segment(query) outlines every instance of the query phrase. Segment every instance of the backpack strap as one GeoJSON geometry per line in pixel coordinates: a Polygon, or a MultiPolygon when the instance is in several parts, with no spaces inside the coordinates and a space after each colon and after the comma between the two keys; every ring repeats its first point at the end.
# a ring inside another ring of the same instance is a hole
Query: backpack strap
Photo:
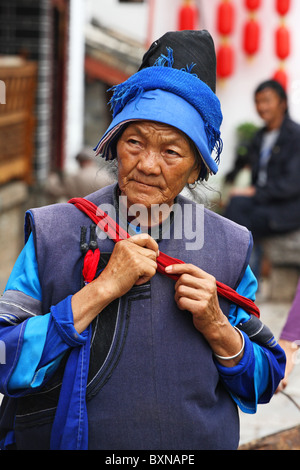
{"type": "MultiPolygon", "coordinates": [[[[84,198],[71,198],[68,202],[75,205],[80,210],[90,217],[98,226],[102,230],[107,233],[110,238],[116,243],[121,240],[129,238],[131,236],[115,222],[111,217],[90,201],[84,198]]],[[[259,308],[256,305],[252,300],[238,294],[235,290],[223,283],[216,281],[217,289],[219,295],[244,309],[247,312],[259,318],[260,314],[259,308]]],[[[171,278],[177,280],[179,275],[169,274],[165,272],[166,265],[175,264],[184,264],[184,261],[171,257],[161,251],[157,259],[158,272],[171,278]]]]}

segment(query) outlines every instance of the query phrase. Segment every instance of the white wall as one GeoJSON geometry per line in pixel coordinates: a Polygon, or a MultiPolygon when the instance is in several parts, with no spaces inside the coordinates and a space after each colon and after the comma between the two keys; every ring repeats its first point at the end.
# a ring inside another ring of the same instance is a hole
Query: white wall
{"type": "Polygon", "coordinates": [[[140,3],[121,3],[117,0],[85,0],[87,19],[93,17],[105,26],[107,26],[120,31],[120,33],[127,35],[143,43],[147,35],[148,15],[148,2],[140,3]]]}
{"type": "MultiPolygon", "coordinates": [[[[234,152],[235,140],[235,129],[241,123],[248,121],[262,124],[257,115],[253,103],[253,91],[260,82],[271,77],[279,65],[274,50],[274,33],[279,21],[275,8],[275,0],[263,0],[257,16],[261,25],[261,46],[257,55],[251,60],[244,56],[241,45],[243,25],[247,17],[247,13],[244,7],[244,0],[232,0],[236,13],[235,30],[232,36],[232,42],[236,51],[236,63],[234,76],[224,82],[218,82],[217,94],[221,102],[223,114],[222,135],[224,143],[224,148],[221,160],[220,174],[227,171],[231,166],[234,152]]],[[[291,54],[285,65],[289,75],[289,96],[290,114],[296,121],[300,122],[300,30],[299,26],[300,16],[300,0],[291,0],[291,12],[287,15],[286,22],[291,32],[292,44],[291,54]]],[[[182,0],[156,0],[156,7],[154,39],[160,36],[166,31],[176,28],[176,14],[182,0]]],[[[216,10],[220,0],[203,0],[197,2],[200,12],[200,29],[206,29],[212,34],[217,49],[220,40],[216,27],[216,10]]]]}
{"type": "Polygon", "coordinates": [[[85,0],[71,0],[70,5],[70,20],[68,62],[68,76],[67,99],[67,109],[66,132],[65,140],[66,144],[65,163],[65,168],[70,171],[74,170],[78,167],[75,158],[78,153],[83,147],[84,119],[84,55],[85,51],[84,42],[84,32],[86,9],[85,0]]]}
{"type": "MultiPolygon", "coordinates": [[[[260,124],[253,105],[253,91],[260,82],[271,77],[279,64],[274,51],[274,31],[278,24],[279,19],[275,9],[275,0],[263,0],[258,15],[262,29],[261,48],[256,57],[250,61],[245,56],[242,51],[242,28],[247,15],[244,6],[244,0],[232,0],[236,10],[236,25],[232,40],[236,50],[236,67],[234,75],[224,83],[218,83],[217,92],[221,102],[224,118],[222,128],[222,134],[224,146],[220,169],[220,175],[230,169],[232,163],[235,141],[235,129],[241,123],[248,121],[260,124]]],[[[120,3],[116,0],[86,0],[87,17],[95,16],[106,25],[115,28],[143,42],[147,42],[148,26],[149,1],[155,1],[155,12],[152,41],[156,39],[167,31],[176,29],[178,9],[182,2],[181,0],[149,0],[141,4],[132,4],[120,3]]],[[[286,64],[290,80],[289,92],[290,112],[292,117],[300,123],[300,20],[300,0],[291,0],[291,10],[287,17],[287,24],[291,31],[292,43],[292,53],[286,64]]],[[[200,28],[208,29],[214,38],[217,47],[220,39],[216,31],[216,10],[220,0],[197,0],[197,4],[200,10],[200,28]]]]}
{"type": "MultiPolygon", "coordinates": [[[[274,39],[274,33],[279,21],[278,16],[275,12],[275,0],[264,0],[258,14],[261,25],[261,46],[259,52],[253,59],[249,60],[242,51],[241,45],[242,41],[242,28],[247,15],[240,0],[235,0],[237,11],[236,29],[233,39],[233,43],[236,49],[236,69],[234,75],[224,84],[219,83],[217,93],[222,104],[224,119],[222,129],[224,144],[224,149],[222,170],[226,170],[230,166],[233,152],[234,130],[241,122],[251,121],[262,124],[257,115],[253,103],[253,91],[261,81],[271,78],[279,63],[275,54],[274,39]]],[[[291,117],[300,122],[300,116],[299,97],[297,97],[297,89],[300,85],[300,49],[300,32],[299,28],[300,10],[300,1],[292,0],[292,8],[286,20],[291,32],[292,42],[292,48],[290,57],[286,62],[286,67],[289,77],[289,87],[288,91],[291,117]]],[[[214,27],[211,17],[207,29],[214,27]]],[[[217,45],[219,41],[218,34],[214,33],[217,45]]],[[[210,0],[212,5],[217,5],[217,0],[210,0]]]]}

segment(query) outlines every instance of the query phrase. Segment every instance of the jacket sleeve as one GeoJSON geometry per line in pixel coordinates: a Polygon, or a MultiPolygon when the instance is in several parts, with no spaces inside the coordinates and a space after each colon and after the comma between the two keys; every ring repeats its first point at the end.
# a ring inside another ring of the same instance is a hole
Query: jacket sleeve
{"type": "MultiPolygon", "coordinates": [[[[222,366],[217,360],[215,362],[221,378],[229,392],[242,411],[249,413],[256,413],[258,403],[265,403],[269,402],[284,375],[285,363],[285,356],[284,352],[278,344],[269,328],[263,324],[260,320],[255,317],[250,315],[237,306],[232,305],[229,318],[230,323],[234,326],[238,327],[244,336],[245,342],[244,354],[240,362],[234,367],[230,368],[222,366]]],[[[255,301],[256,280],[249,266],[237,290],[241,294],[255,301]]]]}
{"type": "Polygon", "coordinates": [[[71,307],[71,296],[52,307],[50,313],[41,316],[41,291],[39,281],[33,240],[30,236],[15,265],[9,279],[3,295],[0,300],[0,339],[5,346],[5,361],[0,370],[0,389],[3,394],[10,396],[20,396],[42,385],[56,369],[66,351],[71,347],[83,344],[87,340],[77,333],[73,325],[73,317],[71,307]]]}
{"type": "Polygon", "coordinates": [[[300,308],[300,279],[298,282],[296,293],[290,309],[285,323],[280,335],[280,339],[283,339],[288,341],[295,342],[299,347],[300,331],[300,314],[299,316],[300,308]]]}
{"type": "Polygon", "coordinates": [[[287,158],[286,164],[278,178],[270,180],[267,183],[264,187],[257,187],[256,191],[255,200],[261,203],[268,203],[289,200],[300,196],[299,178],[300,170],[300,158],[299,149],[293,149],[293,157],[287,158]]]}
{"type": "Polygon", "coordinates": [[[257,186],[257,191],[255,199],[262,204],[267,203],[285,201],[300,197],[299,172],[300,174],[300,149],[299,126],[289,119],[285,119],[277,143],[273,149],[269,164],[269,171],[270,175],[265,186],[261,187],[257,186]]]}

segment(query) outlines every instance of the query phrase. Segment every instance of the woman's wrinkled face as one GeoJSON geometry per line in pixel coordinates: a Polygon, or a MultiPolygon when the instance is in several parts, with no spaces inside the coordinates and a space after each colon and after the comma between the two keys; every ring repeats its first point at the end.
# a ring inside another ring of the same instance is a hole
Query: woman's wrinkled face
{"type": "Polygon", "coordinates": [[[175,198],[181,191],[187,183],[193,184],[198,176],[200,168],[190,144],[184,134],[175,128],[164,124],[150,121],[136,121],[129,124],[120,138],[117,145],[118,165],[118,181],[122,195],[127,197],[128,208],[133,204],[142,204],[148,208],[155,204],[165,204],[172,205],[175,198]]]}

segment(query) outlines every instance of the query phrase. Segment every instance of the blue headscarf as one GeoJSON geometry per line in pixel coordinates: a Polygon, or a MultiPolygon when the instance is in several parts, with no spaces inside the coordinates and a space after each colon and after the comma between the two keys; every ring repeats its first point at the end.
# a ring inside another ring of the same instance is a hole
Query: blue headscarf
{"type": "Polygon", "coordinates": [[[185,133],[194,143],[204,163],[201,178],[206,177],[210,173],[215,174],[218,170],[218,166],[222,149],[222,142],[220,132],[220,128],[222,121],[222,114],[219,100],[209,86],[192,73],[194,65],[180,69],[173,68],[173,52],[172,48],[167,48],[168,56],[161,55],[153,66],[141,69],[127,80],[113,88],[114,93],[110,102],[113,112],[113,119],[109,127],[95,148],[96,153],[108,160],[116,159],[116,154],[114,145],[124,125],[128,122],[135,120],[147,120],[160,122],[173,126],[185,133]]]}

